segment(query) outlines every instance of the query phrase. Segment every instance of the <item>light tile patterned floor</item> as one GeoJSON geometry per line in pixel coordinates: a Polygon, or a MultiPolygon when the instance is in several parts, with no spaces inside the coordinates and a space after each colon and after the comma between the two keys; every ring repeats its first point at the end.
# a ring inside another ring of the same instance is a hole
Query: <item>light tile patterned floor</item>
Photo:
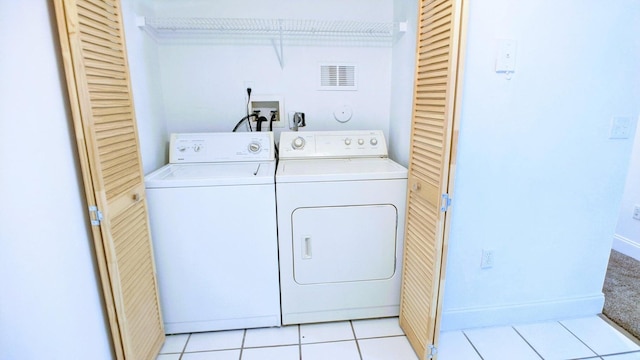
{"type": "MultiPolygon", "coordinates": [[[[328,323],[296,325],[277,328],[253,329],[174,335],[168,336],[158,360],[418,360],[399,326],[397,318],[358,320],[328,323]]],[[[441,333],[437,360],[523,360],[530,359],[541,360],[597,359],[606,360],[640,360],[640,345],[626,337],[598,316],[534,324],[473,329],[441,333]]]]}

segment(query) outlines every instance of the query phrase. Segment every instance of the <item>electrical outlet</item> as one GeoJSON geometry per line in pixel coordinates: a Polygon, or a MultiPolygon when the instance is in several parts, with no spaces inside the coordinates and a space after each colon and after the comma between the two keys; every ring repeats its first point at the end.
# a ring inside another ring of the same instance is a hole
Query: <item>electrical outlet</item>
{"type": "Polygon", "coordinates": [[[627,117],[613,117],[611,121],[610,131],[609,138],[612,139],[628,139],[631,132],[632,125],[631,118],[627,117]]]}
{"type": "Polygon", "coordinates": [[[245,80],[244,82],[243,80],[243,88],[252,88],[253,90],[254,86],[254,81],[245,80]]]}
{"type": "Polygon", "coordinates": [[[482,250],[481,267],[483,269],[492,268],[494,264],[494,253],[492,250],[484,249],[482,250]]]}
{"type": "Polygon", "coordinates": [[[640,220],[640,205],[635,205],[633,209],[633,219],[638,220],[640,220]]]}

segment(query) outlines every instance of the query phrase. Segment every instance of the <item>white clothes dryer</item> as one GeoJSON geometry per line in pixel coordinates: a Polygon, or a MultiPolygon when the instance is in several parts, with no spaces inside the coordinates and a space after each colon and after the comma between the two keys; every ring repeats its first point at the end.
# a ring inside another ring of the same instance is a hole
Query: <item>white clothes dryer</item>
{"type": "Polygon", "coordinates": [[[384,134],[380,131],[327,131],[321,132],[282,132],[280,139],[280,158],[276,174],[276,183],[279,241],[282,324],[292,324],[393,316],[397,316],[399,312],[407,178],[407,169],[389,159],[384,134]]]}
{"type": "Polygon", "coordinates": [[[275,192],[274,176],[276,168],[273,135],[266,133],[210,133],[172,134],[170,144],[170,163],[146,176],[145,180],[161,307],[166,334],[275,326],[281,325],[278,267],[275,192]]]}

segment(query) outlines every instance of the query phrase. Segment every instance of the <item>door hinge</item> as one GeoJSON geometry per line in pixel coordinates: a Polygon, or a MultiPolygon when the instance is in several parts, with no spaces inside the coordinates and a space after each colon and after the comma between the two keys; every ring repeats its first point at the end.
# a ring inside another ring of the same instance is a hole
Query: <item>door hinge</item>
{"type": "Polygon", "coordinates": [[[90,217],[90,221],[92,226],[98,226],[100,225],[102,220],[103,220],[103,215],[101,211],[94,205],[90,206],[89,207],[90,217]]]}
{"type": "Polygon", "coordinates": [[[446,212],[451,204],[451,199],[447,193],[441,195],[442,198],[441,212],[446,212]]]}
{"type": "Polygon", "coordinates": [[[428,350],[425,356],[426,359],[433,359],[434,357],[437,353],[437,347],[433,344],[429,344],[427,350],[428,350]]]}

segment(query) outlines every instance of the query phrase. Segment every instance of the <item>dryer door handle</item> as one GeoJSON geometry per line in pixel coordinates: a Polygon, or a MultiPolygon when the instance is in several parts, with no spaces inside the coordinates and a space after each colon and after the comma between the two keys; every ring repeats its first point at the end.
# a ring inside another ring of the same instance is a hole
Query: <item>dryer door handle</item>
{"type": "Polygon", "coordinates": [[[302,239],[302,259],[311,259],[312,257],[312,240],[311,236],[303,236],[302,239]]]}

